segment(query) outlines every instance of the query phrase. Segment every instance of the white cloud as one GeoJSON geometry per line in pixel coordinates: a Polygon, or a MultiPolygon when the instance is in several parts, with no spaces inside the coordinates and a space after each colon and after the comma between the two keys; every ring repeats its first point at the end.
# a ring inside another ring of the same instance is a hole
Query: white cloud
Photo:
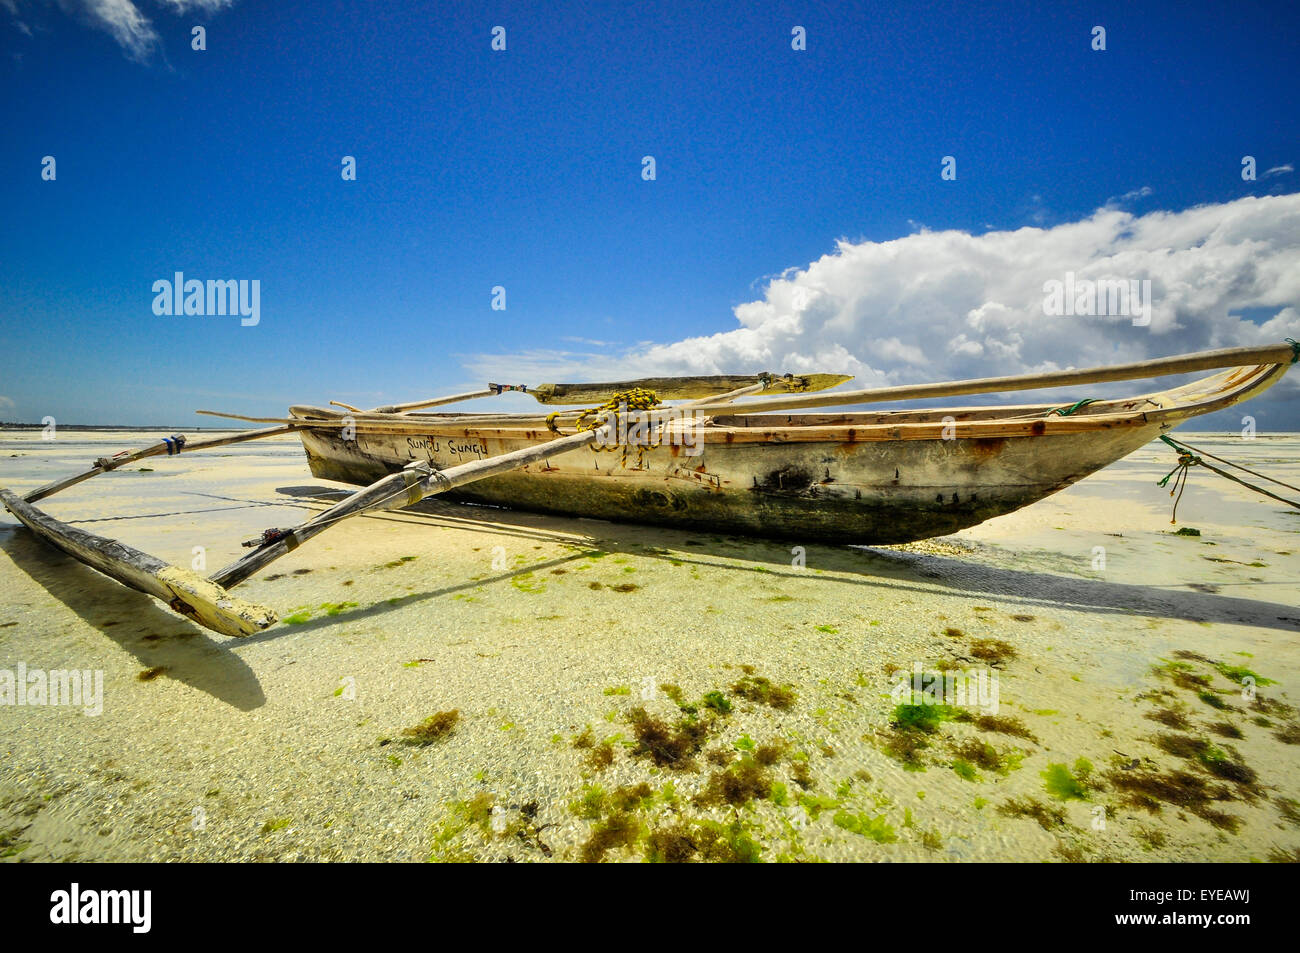
{"type": "MultiPolygon", "coordinates": [[[[128,57],[139,62],[148,61],[161,40],[151,17],[137,0],[51,0],[65,13],[85,24],[109,34],[121,47],[128,57]]],[[[210,15],[233,5],[234,0],[156,0],[156,5],[177,16],[193,14],[210,15]]],[[[23,32],[31,36],[31,29],[23,19],[20,0],[0,0],[0,7],[9,13],[15,25],[23,32]]]]}
{"type": "Polygon", "coordinates": [[[616,355],[534,352],[515,358],[479,354],[468,365],[498,380],[507,368],[527,380],[591,379],[654,375],[824,371],[855,374],[860,386],[957,379],[1116,363],[1219,347],[1271,344],[1300,335],[1300,194],[1248,198],[1176,212],[1158,211],[1138,216],[1116,208],[1102,208],[1079,222],[974,235],[960,231],[923,231],[887,242],[839,242],[833,253],[769,281],[762,298],[735,307],[737,328],[675,342],[640,346],[616,355]],[[1064,279],[1068,271],[1080,278],[1150,279],[1154,304],[1149,327],[1135,327],[1129,317],[1053,317],[1043,314],[1044,282],[1064,279]],[[1235,314],[1244,308],[1269,317],[1260,324],[1235,314]]]}
{"type": "Polygon", "coordinates": [[[200,13],[209,14],[217,12],[233,5],[234,0],[158,0],[161,4],[170,8],[178,15],[183,15],[195,10],[200,13]]]}
{"type": "Polygon", "coordinates": [[[1287,174],[1294,171],[1294,166],[1289,163],[1269,168],[1264,174],[1265,178],[1277,175],[1287,174]]]}
{"type": "Polygon", "coordinates": [[[1131,190],[1119,196],[1113,196],[1107,199],[1104,207],[1108,208],[1116,207],[1125,203],[1130,203],[1151,196],[1155,191],[1149,186],[1143,186],[1137,189],[1131,190]]]}
{"type": "Polygon", "coordinates": [[[159,38],[150,19],[130,0],[57,0],[59,7],[67,13],[88,24],[109,34],[122,48],[129,58],[138,61],[147,60],[157,45],[159,38]]]}

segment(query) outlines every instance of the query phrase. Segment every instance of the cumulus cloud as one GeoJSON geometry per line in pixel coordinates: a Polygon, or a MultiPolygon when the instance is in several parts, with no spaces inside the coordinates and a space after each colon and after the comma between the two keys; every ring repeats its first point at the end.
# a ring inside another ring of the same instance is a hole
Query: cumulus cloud
{"type": "Polygon", "coordinates": [[[1300,335],[1300,194],[1244,198],[1232,202],[1138,215],[1108,206],[1077,222],[983,233],[925,230],[886,242],[839,242],[832,254],[769,280],[762,298],[735,307],[736,328],[674,342],[639,345],[616,355],[537,351],[517,358],[480,355],[470,365],[479,370],[525,369],[529,380],[754,372],[842,372],[856,375],[858,387],[1002,375],[1117,363],[1211,348],[1271,344],[1300,335]],[[1066,280],[1068,272],[1080,279],[1150,280],[1153,303],[1149,327],[1134,326],[1128,316],[1049,316],[1044,313],[1045,283],[1066,280]]]}

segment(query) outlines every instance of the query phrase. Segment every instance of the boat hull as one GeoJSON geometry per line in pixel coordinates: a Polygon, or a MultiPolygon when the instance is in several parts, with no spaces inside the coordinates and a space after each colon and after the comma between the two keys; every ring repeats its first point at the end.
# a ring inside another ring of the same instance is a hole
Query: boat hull
{"type": "MultiPolygon", "coordinates": [[[[577,450],[544,463],[488,478],[445,494],[451,500],[539,512],[807,542],[875,544],[900,543],[948,534],[1031,504],[1114,462],[1153,439],[1163,428],[1152,423],[1088,432],[1027,437],[875,441],[732,442],[705,440],[698,456],[668,445],[647,451],[639,462],[636,452],[577,450]]],[[[545,436],[358,434],[355,440],[343,440],[336,431],[305,430],[300,433],[314,476],[364,486],[415,461],[426,461],[440,469],[542,443],[545,436]]]]}

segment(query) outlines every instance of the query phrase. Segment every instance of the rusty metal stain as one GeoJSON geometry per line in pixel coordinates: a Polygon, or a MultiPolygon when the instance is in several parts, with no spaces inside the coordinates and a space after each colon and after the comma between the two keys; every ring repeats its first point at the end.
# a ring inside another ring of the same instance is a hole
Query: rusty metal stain
{"type": "Polygon", "coordinates": [[[702,467],[693,470],[680,466],[674,466],[668,470],[666,476],[670,478],[680,479],[713,489],[721,489],[721,479],[719,475],[706,472],[702,467]]]}
{"type": "Polygon", "coordinates": [[[1002,453],[1007,443],[1007,438],[1001,437],[991,437],[989,438],[970,438],[967,442],[967,447],[977,459],[989,459],[1002,453]]]}

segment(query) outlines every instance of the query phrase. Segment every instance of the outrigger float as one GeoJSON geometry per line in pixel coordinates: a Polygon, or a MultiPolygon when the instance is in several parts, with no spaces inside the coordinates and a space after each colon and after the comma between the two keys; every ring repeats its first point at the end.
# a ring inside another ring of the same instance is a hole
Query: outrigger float
{"type": "MultiPolygon", "coordinates": [[[[368,410],[331,402],[340,409],[295,406],[284,419],[205,413],[272,426],[197,441],[178,436],[94,462],[92,468],[21,496],[0,489],[3,506],[40,537],[115,580],[153,596],[204,627],[231,636],[249,635],[275,624],[275,612],[233,597],[228,590],[347,517],[405,507],[438,493],[463,502],[585,517],[826,543],[891,544],[952,533],[1035,502],[1122,458],[1187,420],[1237,404],[1271,388],[1300,356],[1300,345],[1290,342],[1268,347],[1223,349],[1116,366],[964,381],[841,391],[829,390],[850,379],[842,375],[691,377],[573,385],[490,385],[484,390],[368,410]],[[253,551],[207,578],[59,521],[32,505],[55,493],[139,459],[212,448],[289,433],[299,435],[314,476],[364,487],[293,529],[270,529],[247,544],[253,551]],[[1125,399],[1082,399],[1075,403],[807,414],[792,411],[1143,379],[1218,370],[1193,383],[1125,399]],[[545,405],[602,403],[597,408],[541,414],[427,413],[430,408],[513,391],[527,392],[545,405]]],[[[1182,468],[1202,460],[1177,446],[1182,468]]]]}

